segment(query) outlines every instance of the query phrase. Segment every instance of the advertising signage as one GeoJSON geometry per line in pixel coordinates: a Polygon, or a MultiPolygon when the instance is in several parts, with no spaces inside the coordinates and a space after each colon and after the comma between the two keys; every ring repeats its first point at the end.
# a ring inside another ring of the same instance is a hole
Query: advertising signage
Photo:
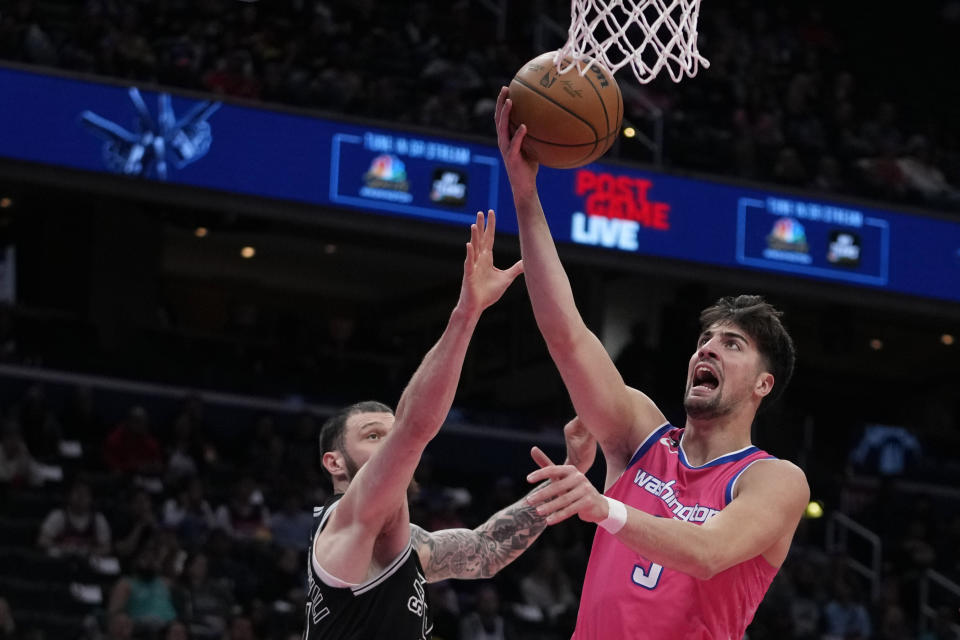
{"type": "MultiPolygon", "coordinates": [[[[545,209],[569,212],[567,228],[553,228],[555,236],[568,232],[570,242],[653,255],[827,279],[887,288],[891,281],[890,213],[802,199],[714,183],[632,171],[590,167],[572,171],[569,189],[543,197],[545,209]]],[[[940,251],[944,270],[960,266],[955,247],[949,243],[940,251]]],[[[913,219],[904,215],[901,220],[909,226],[913,219]]],[[[951,242],[957,242],[956,228],[951,242]]]]}
{"type": "Polygon", "coordinates": [[[475,220],[475,212],[495,205],[498,196],[499,156],[491,155],[489,148],[478,152],[476,146],[428,139],[402,134],[368,130],[361,133],[334,132],[331,140],[330,155],[329,199],[332,203],[450,222],[469,224],[475,220]]]}
{"type": "MultiPolygon", "coordinates": [[[[469,224],[478,210],[498,209],[502,232],[517,233],[512,197],[496,146],[229,103],[0,67],[0,157],[9,159],[336,208],[364,215],[383,215],[451,225],[469,224]]],[[[554,237],[561,243],[595,246],[605,250],[818,280],[960,303],[960,221],[744,186],[599,163],[575,170],[540,169],[540,195],[554,237]]]]}

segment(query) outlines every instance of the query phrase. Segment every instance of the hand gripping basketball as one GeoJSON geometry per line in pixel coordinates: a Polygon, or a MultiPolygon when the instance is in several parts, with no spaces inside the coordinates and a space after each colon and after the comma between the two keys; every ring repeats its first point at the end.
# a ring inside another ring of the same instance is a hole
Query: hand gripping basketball
{"type": "Polygon", "coordinates": [[[547,52],[529,61],[518,71],[510,83],[509,94],[512,101],[509,121],[511,133],[521,125],[527,125],[522,147],[526,155],[544,165],[555,168],[576,168],[597,160],[609,149],[619,134],[623,115],[623,103],[620,88],[610,72],[598,62],[592,63],[581,72],[575,66],[559,74],[555,60],[556,52],[547,52]]]}
{"type": "Polygon", "coordinates": [[[536,177],[538,169],[538,163],[523,153],[523,142],[527,129],[523,124],[513,132],[509,130],[509,121],[512,104],[507,87],[502,87],[498,96],[495,114],[495,119],[499,146],[515,197],[520,197],[532,195],[536,188],[536,177]]]}

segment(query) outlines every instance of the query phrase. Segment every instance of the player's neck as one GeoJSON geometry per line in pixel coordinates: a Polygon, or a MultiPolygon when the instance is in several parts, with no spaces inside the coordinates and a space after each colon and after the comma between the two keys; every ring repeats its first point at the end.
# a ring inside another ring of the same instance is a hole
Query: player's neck
{"type": "Polygon", "coordinates": [[[688,417],[682,440],[684,454],[688,462],[693,466],[700,466],[722,456],[751,446],[750,429],[752,421],[746,421],[735,416],[725,416],[720,418],[708,420],[696,420],[688,417]]]}

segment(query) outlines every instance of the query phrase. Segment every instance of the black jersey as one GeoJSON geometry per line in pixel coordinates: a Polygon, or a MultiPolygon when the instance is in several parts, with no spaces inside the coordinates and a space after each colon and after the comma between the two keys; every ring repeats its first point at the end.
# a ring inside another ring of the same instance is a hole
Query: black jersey
{"type": "Polygon", "coordinates": [[[313,552],[313,542],[343,494],[334,496],[322,506],[314,509],[314,523],[308,560],[308,588],[304,640],[427,640],[431,637],[432,627],[426,590],[426,581],[418,555],[410,545],[378,575],[356,586],[333,587],[320,576],[313,552]]]}

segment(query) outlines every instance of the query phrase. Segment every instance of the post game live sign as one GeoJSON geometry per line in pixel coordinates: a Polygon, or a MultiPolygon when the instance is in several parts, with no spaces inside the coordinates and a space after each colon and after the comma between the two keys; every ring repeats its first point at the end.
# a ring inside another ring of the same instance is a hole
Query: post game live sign
{"type": "Polygon", "coordinates": [[[639,235],[642,228],[661,232],[670,230],[670,205],[665,202],[651,200],[649,193],[654,181],[639,177],[583,169],[576,172],[574,194],[583,201],[583,211],[575,211],[571,217],[571,240],[576,243],[633,251],[639,250],[639,235]]]}
{"type": "Polygon", "coordinates": [[[572,172],[549,173],[549,184],[565,184],[564,188],[540,189],[552,231],[558,240],[640,254],[692,260],[715,265],[773,271],[885,288],[890,282],[891,227],[888,219],[865,208],[815,202],[748,188],[627,169],[614,170],[592,166],[572,172]]]}

